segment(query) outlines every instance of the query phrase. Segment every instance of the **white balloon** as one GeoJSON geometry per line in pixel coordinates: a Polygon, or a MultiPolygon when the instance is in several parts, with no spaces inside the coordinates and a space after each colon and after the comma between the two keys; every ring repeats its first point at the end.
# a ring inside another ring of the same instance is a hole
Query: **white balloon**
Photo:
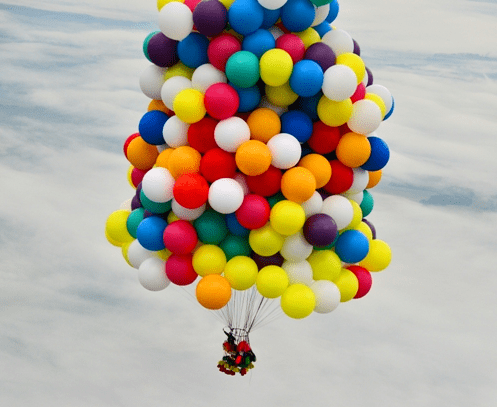
{"type": "Polygon", "coordinates": [[[142,181],[142,190],[146,197],[152,201],[162,203],[170,201],[173,197],[173,188],[175,181],[175,179],[167,169],[162,167],[156,167],[147,171],[142,181]]]}
{"type": "Polygon", "coordinates": [[[125,210],[131,212],[132,210],[132,198],[131,198],[127,200],[123,202],[122,202],[119,208],[121,210],[125,210]]]}
{"type": "Polygon", "coordinates": [[[218,123],[215,128],[214,135],[216,143],[220,148],[228,152],[235,153],[239,146],[250,139],[250,129],[247,123],[239,117],[233,116],[218,123]]]}
{"type": "Polygon", "coordinates": [[[313,246],[308,243],[303,234],[301,230],[295,234],[286,237],[283,245],[280,252],[284,259],[291,262],[301,262],[309,257],[313,250],[313,246]]]}
{"type": "Polygon", "coordinates": [[[278,9],[282,7],[286,4],[287,0],[257,0],[260,5],[265,8],[270,10],[274,10],[278,9]]]}
{"type": "MultiPolygon", "coordinates": [[[[350,188],[345,192],[350,195],[362,193],[366,187],[369,181],[369,172],[359,167],[351,169],[353,170],[353,182],[350,188]]],[[[362,196],[361,199],[358,203],[362,202],[362,196]]]]}
{"type": "Polygon", "coordinates": [[[338,229],[341,230],[345,228],[349,225],[353,218],[353,207],[350,201],[346,197],[339,195],[333,195],[323,200],[323,206],[321,212],[326,214],[330,216],[334,219],[338,229]]]}
{"type": "Polygon", "coordinates": [[[170,283],[170,282],[166,275],[165,270],[165,261],[162,260],[156,257],[151,257],[142,262],[138,270],[138,275],[139,281],[144,288],[151,291],[159,291],[165,289],[170,283]]]}
{"type": "Polygon", "coordinates": [[[391,110],[393,102],[393,98],[391,92],[385,87],[381,85],[377,84],[372,84],[366,88],[366,92],[374,94],[380,97],[383,101],[385,105],[386,109],[386,113],[387,113],[391,110]]]}
{"type": "Polygon", "coordinates": [[[193,28],[193,14],[189,7],[182,3],[178,2],[170,2],[163,7],[159,12],[158,23],[160,29],[164,35],[171,39],[179,41],[183,40],[189,35],[193,28]]]}
{"type": "Polygon", "coordinates": [[[129,263],[135,268],[138,269],[143,262],[147,259],[155,256],[156,252],[145,249],[139,242],[137,239],[132,242],[128,248],[127,255],[129,263]]]}
{"type": "Polygon", "coordinates": [[[354,45],[352,37],[345,31],[341,29],[335,29],[326,33],[322,38],[322,42],[329,46],[334,52],[336,56],[345,53],[352,53],[354,49],[354,45]]]}
{"type": "Polygon", "coordinates": [[[206,63],[196,68],[193,74],[192,79],[192,85],[194,89],[198,90],[203,93],[212,85],[216,83],[228,83],[227,78],[225,74],[220,70],[213,66],[212,64],[206,63]]]}
{"type": "Polygon", "coordinates": [[[377,130],[383,119],[380,108],[375,102],[365,99],[356,101],[353,105],[353,109],[352,114],[347,124],[351,131],[359,134],[366,135],[377,130]]]}
{"type": "Polygon", "coordinates": [[[289,279],[289,284],[302,284],[306,285],[310,287],[314,283],[312,268],[309,262],[305,260],[299,262],[283,261],[282,267],[285,271],[289,279]]]}
{"type": "Polygon", "coordinates": [[[161,98],[164,103],[169,109],[173,110],[173,102],[176,97],[182,90],[192,88],[192,83],[188,78],[181,76],[173,76],[164,82],[161,91],[161,98]]]}
{"type": "Polygon", "coordinates": [[[206,208],[206,203],[197,208],[191,209],[186,208],[182,206],[174,199],[172,201],[172,210],[175,215],[179,218],[183,220],[188,220],[188,221],[197,219],[199,217],[204,213],[206,208]]]}
{"type": "Polygon", "coordinates": [[[316,300],[316,305],[314,311],[318,313],[328,313],[336,309],[340,303],[341,297],[340,291],[337,286],[333,282],[326,280],[320,280],[313,283],[310,288],[314,292],[316,300]]]}
{"type": "Polygon", "coordinates": [[[311,198],[301,204],[301,205],[305,212],[306,216],[306,218],[308,218],[313,215],[321,212],[322,207],[323,203],[323,200],[319,192],[315,191],[311,197],[311,198]]]}
{"type": "Polygon", "coordinates": [[[330,8],[330,4],[325,4],[325,5],[318,7],[314,6],[315,8],[315,18],[312,24],[311,23],[311,27],[314,27],[324,22],[329,13],[330,8]]]}
{"type": "Polygon", "coordinates": [[[176,148],[182,146],[186,146],[188,143],[188,132],[189,124],[185,123],[175,115],[169,118],[166,122],[163,128],[163,137],[165,142],[171,147],[176,148]]]}
{"type": "Polygon", "coordinates": [[[275,167],[281,169],[288,169],[294,167],[300,160],[302,151],[300,142],[293,136],[287,133],[281,133],[274,136],[267,142],[267,146],[270,150],[272,156],[272,160],[271,164],[275,167]]]}
{"type": "Polygon", "coordinates": [[[362,83],[366,88],[369,80],[369,75],[367,70],[365,70],[364,78],[363,79],[361,83],[362,83]]]}
{"type": "Polygon", "coordinates": [[[166,71],[166,68],[162,68],[155,65],[150,65],[143,71],[140,77],[139,83],[142,91],[145,95],[151,99],[160,100],[161,98],[161,89],[165,81],[164,79],[164,75],[166,71]]]}
{"type": "Polygon", "coordinates": [[[359,204],[360,205],[363,199],[364,194],[363,191],[362,191],[358,193],[351,193],[347,191],[342,194],[342,195],[355,202],[359,204]]]}
{"type": "Polygon", "coordinates": [[[264,95],[262,97],[258,107],[263,108],[268,108],[272,110],[277,114],[280,116],[284,113],[288,111],[288,107],[277,106],[271,103],[267,98],[268,97],[264,95]]]}
{"type": "Polygon", "coordinates": [[[338,64],[340,65],[334,65],[325,70],[322,88],[323,93],[328,99],[339,102],[349,98],[353,95],[357,87],[357,77],[354,71],[348,66],[338,64]]]}
{"type": "Polygon", "coordinates": [[[216,211],[223,214],[227,214],[235,212],[241,205],[244,198],[244,194],[242,186],[235,180],[231,178],[222,178],[213,182],[209,188],[208,199],[209,205],[216,211]]]}

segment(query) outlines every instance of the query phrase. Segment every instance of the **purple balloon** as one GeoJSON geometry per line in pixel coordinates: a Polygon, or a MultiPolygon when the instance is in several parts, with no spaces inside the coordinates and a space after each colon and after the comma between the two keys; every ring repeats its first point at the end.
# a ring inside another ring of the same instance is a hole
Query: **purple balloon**
{"type": "Polygon", "coordinates": [[[150,38],[147,48],[147,51],[149,55],[150,60],[156,65],[160,67],[170,67],[176,64],[179,60],[177,52],[177,46],[178,42],[165,36],[161,31],[150,38]]]}
{"type": "Polygon", "coordinates": [[[319,43],[312,44],[307,50],[304,56],[304,59],[312,60],[319,64],[324,72],[330,67],[336,63],[336,56],[333,50],[327,45],[321,42],[317,42],[319,43]]]}
{"type": "Polygon", "coordinates": [[[358,43],[353,39],[354,48],[353,53],[359,56],[360,56],[360,48],[358,43]]]}
{"type": "Polygon", "coordinates": [[[211,37],[220,34],[226,26],[228,20],[226,7],[222,3],[217,0],[207,0],[205,1],[201,1],[195,8],[193,12],[193,21],[197,30],[202,34],[208,37],[211,37]]]}
{"type": "Polygon", "coordinates": [[[332,195],[322,188],[318,189],[317,191],[320,195],[323,200],[327,198],[332,195]]]}
{"type": "Polygon", "coordinates": [[[131,205],[132,210],[134,210],[141,207],[141,203],[139,198],[136,195],[132,198],[131,205]]]}
{"type": "Polygon", "coordinates": [[[372,232],[373,239],[376,239],[376,231],[374,226],[370,221],[363,217],[362,222],[366,223],[371,230],[372,232]]]}
{"type": "Polygon", "coordinates": [[[368,76],[368,81],[366,86],[369,86],[373,84],[373,75],[371,71],[368,67],[364,68],[366,69],[368,76]]]}
{"type": "Polygon", "coordinates": [[[274,255],[270,256],[261,256],[254,252],[252,252],[251,257],[256,263],[259,270],[263,268],[264,267],[271,265],[281,266],[285,260],[279,252],[274,255]]]}
{"type": "Polygon", "coordinates": [[[338,233],[338,229],[336,223],[332,217],[326,214],[319,213],[309,217],[306,221],[303,228],[303,233],[305,238],[312,246],[319,247],[324,247],[330,245],[335,239],[338,233]]]}

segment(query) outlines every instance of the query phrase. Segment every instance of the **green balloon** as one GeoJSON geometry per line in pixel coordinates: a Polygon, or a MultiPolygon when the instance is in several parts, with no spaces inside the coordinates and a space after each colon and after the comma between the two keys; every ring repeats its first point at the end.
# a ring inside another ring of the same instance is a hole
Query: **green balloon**
{"type": "Polygon", "coordinates": [[[229,81],[241,88],[248,88],[254,86],[260,78],[259,61],[256,55],[248,51],[239,51],[230,56],[226,64],[226,75],[229,81]]]}
{"type": "Polygon", "coordinates": [[[220,243],[219,247],[224,251],[227,261],[236,256],[250,256],[251,250],[248,240],[242,237],[230,234],[220,243]]]}
{"type": "Polygon", "coordinates": [[[361,201],[360,208],[361,208],[363,217],[365,217],[369,215],[373,209],[374,205],[374,200],[371,194],[366,190],[365,191],[364,189],[362,203],[361,201]]]}
{"type": "Polygon", "coordinates": [[[162,214],[167,212],[171,210],[172,200],[169,201],[164,203],[160,203],[152,201],[146,197],[142,190],[141,192],[140,190],[140,201],[144,209],[155,214],[162,214]]]}
{"type": "Polygon", "coordinates": [[[194,226],[197,232],[198,238],[202,243],[218,245],[228,234],[228,229],[223,215],[213,210],[207,210],[198,218],[194,222],[194,226]]]}
{"type": "Polygon", "coordinates": [[[271,208],[277,203],[281,201],[286,199],[282,193],[280,192],[277,193],[267,198],[269,204],[271,208]]]}
{"type": "Polygon", "coordinates": [[[143,220],[144,216],[145,209],[141,207],[132,211],[128,217],[127,220],[126,226],[129,233],[132,237],[136,239],[137,237],[136,233],[139,223],[143,220]]]}

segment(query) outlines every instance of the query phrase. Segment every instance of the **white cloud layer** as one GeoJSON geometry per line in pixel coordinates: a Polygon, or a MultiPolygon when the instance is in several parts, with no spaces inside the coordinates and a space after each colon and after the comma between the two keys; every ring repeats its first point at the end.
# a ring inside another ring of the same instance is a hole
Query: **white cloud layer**
{"type": "Polygon", "coordinates": [[[497,173],[495,136],[497,100],[497,6],[492,2],[463,1],[377,2],[341,1],[341,13],[335,25],[348,31],[361,44],[362,54],[376,81],[393,91],[397,111],[377,132],[389,144],[392,155],[381,183],[372,191],[376,206],[370,217],[380,237],[391,245],[395,257],[387,270],[374,276],[373,289],[365,298],[340,305],[331,315],[314,315],[300,322],[283,317],[253,333],[251,339],[259,360],[247,378],[233,378],[217,373],[215,366],[221,355],[222,325],[175,286],[158,293],[147,292],[139,285],[135,270],[126,265],[118,249],[109,245],[103,234],[105,218],[133,193],[126,180],[127,163],[120,150],[127,135],[134,133],[148,102],[137,86],[140,72],[148,64],[141,52],[141,42],[155,27],[155,1],[42,1],[19,0],[0,2],[0,87],[2,91],[0,105],[0,406],[171,406],[284,405],[289,407],[342,405],[361,406],[491,406],[497,398],[494,313],[497,303],[493,288],[497,283],[493,267],[497,242],[497,173]]]}

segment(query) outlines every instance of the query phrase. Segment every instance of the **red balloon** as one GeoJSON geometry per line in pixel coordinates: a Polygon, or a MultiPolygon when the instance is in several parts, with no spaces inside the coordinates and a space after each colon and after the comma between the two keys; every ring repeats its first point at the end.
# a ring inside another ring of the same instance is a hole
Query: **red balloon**
{"type": "Polygon", "coordinates": [[[214,131],[218,121],[215,120],[209,117],[204,117],[203,119],[196,123],[191,124],[188,129],[188,142],[191,147],[195,149],[202,154],[213,148],[217,147],[214,136],[214,131]]]}
{"type": "Polygon", "coordinates": [[[184,4],[189,7],[189,9],[193,12],[198,3],[200,3],[201,0],[185,0],[184,4]]]}
{"type": "Polygon", "coordinates": [[[235,155],[228,152],[218,147],[208,151],[201,159],[200,164],[200,172],[208,182],[212,183],[217,180],[223,178],[231,178],[235,176],[236,168],[235,155]]]}
{"type": "Polygon", "coordinates": [[[297,35],[288,33],[289,34],[284,34],[279,37],[276,41],[276,48],[282,49],[286,51],[290,55],[292,59],[294,64],[299,61],[303,59],[306,51],[304,43],[297,35]]]}
{"type": "Polygon", "coordinates": [[[128,146],[132,140],[140,135],[139,133],[135,133],[131,135],[126,139],[126,140],[123,146],[123,151],[126,158],[128,158],[127,156],[127,152],[128,146]]]}
{"type": "Polygon", "coordinates": [[[308,144],[313,151],[319,154],[327,154],[335,150],[337,146],[340,139],[340,132],[338,127],[334,127],[328,126],[320,121],[318,121],[313,124],[313,131],[311,136],[309,140],[308,139],[308,144]]]}
{"type": "Polygon", "coordinates": [[[223,120],[233,116],[237,112],[239,105],[239,96],[235,89],[226,83],[217,83],[212,85],[205,91],[204,102],[207,113],[211,116],[219,120],[223,120]]]}
{"type": "Polygon", "coordinates": [[[178,220],[169,224],[164,231],[163,238],[166,249],[175,254],[187,254],[192,252],[196,247],[198,240],[197,234],[193,225],[185,220],[178,220]]]}
{"type": "Polygon", "coordinates": [[[198,276],[193,267],[192,262],[192,254],[186,254],[182,255],[176,254],[172,254],[166,262],[166,274],[169,280],[173,283],[177,285],[183,286],[188,285],[194,282],[198,276]]]}
{"type": "Polygon", "coordinates": [[[364,98],[366,94],[366,89],[365,85],[361,82],[357,87],[355,92],[350,98],[352,102],[353,103],[354,103],[358,100],[364,99],[364,98]]]}
{"type": "Polygon", "coordinates": [[[357,278],[359,283],[359,287],[357,293],[354,298],[361,298],[367,294],[370,290],[372,285],[372,277],[370,272],[366,268],[359,266],[353,265],[346,268],[354,273],[357,278]]]}
{"type": "Polygon", "coordinates": [[[228,59],[236,52],[241,51],[242,47],[240,41],[234,36],[230,34],[222,34],[217,37],[211,40],[208,47],[207,52],[208,58],[210,63],[215,67],[220,70],[225,71],[225,67],[228,59]]]}
{"type": "Polygon", "coordinates": [[[173,195],[176,201],[182,206],[189,209],[194,209],[199,207],[206,203],[208,199],[209,185],[203,176],[197,173],[191,173],[189,174],[184,174],[176,179],[173,189],[173,195]]]}
{"type": "Polygon", "coordinates": [[[281,187],[282,171],[276,167],[270,166],[267,171],[259,175],[255,176],[247,176],[246,178],[248,186],[251,192],[266,197],[271,196],[275,194],[279,191],[281,187]]]}
{"type": "Polygon", "coordinates": [[[131,174],[131,181],[135,188],[142,182],[144,175],[149,171],[147,170],[142,170],[137,168],[133,168],[131,174]]]}
{"type": "Polygon", "coordinates": [[[267,200],[263,196],[252,194],[247,194],[244,198],[241,206],[235,213],[236,218],[241,225],[246,228],[252,230],[261,228],[268,222],[271,208],[267,200]]]}
{"type": "Polygon", "coordinates": [[[329,182],[323,187],[325,191],[331,194],[339,194],[344,192],[350,188],[353,182],[353,170],[343,164],[338,160],[331,160],[330,164],[332,168],[332,174],[329,182]]]}

